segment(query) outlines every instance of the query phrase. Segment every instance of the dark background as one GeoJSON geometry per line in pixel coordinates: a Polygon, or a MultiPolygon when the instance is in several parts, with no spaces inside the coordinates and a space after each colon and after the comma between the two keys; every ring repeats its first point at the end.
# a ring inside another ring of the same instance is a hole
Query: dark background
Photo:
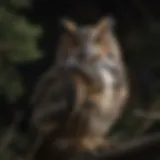
{"type": "MultiPolygon", "coordinates": [[[[47,70],[50,65],[54,64],[57,42],[59,36],[62,31],[59,24],[59,19],[62,17],[68,17],[74,20],[79,24],[90,24],[95,22],[103,16],[110,15],[115,18],[116,24],[115,28],[114,28],[122,48],[124,54],[123,56],[129,72],[129,76],[131,83],[131,104],[137,96],[141,104],[141,108],[148,110],[150,107],[152,102],[154,101],[155,95],[160,95],[160,64],[152,67],[150,64],[155,64],[153,60],[154,59],[160,62],[160,54],[154,54],[151,52],[141,53],[135,54],[130,52],[133,48],[127,47],[126,43],[129,33],[133,31],[137,34],[139,30],[143,31],[147,35],[150,28],[153,22],[159,22],[160,18],[160,11],[159,13],[160,4],[159,0],[131,0],[93,1],[87,1],[83,2],[79,0],[66,1],[58,0],[60,1],[42,0],[32,0],[32,5],[28,8],[24,10],[20,11],[31,23],[36,24],[42,26],[43,34],[41,38],[38,43],[38,47],[43,51],[44,57],[36,62],[28,63],[17,66],[17,68],[21,74],[26,92],[17,102],[16,104],[10,104],[2,97],[0,104],[3,107],[0,107],[0,119],[7,125],[11,124],[15,114],[18,111],[23,111],[24,113],[23,119],[18,127],[18,130],[26,134],[28,124],[28,120],[31,112],[31,109],[28,103],[31,96],[36,83],[39,77],[43,72],[47,70]],[[149,64],[145,64],[145,58],[151,59],[149,64]]],[[[159,130],[159,122],[150,127],[150,131],[159,130]]],[[[141,153],[143,158],[146,151],[141,153]]],[[[146,159],[153,159],[147,155],[146,159]]],[[[154,37],[150,36],[149,38],[154,40],[154,37]]],[[[130,126],[128,130],[133,129],[130,126]]],[[[148,149],[147,153],[152,150],[148,149]]],[[[158,41],[157,44],[158,46],[160,41],[158,41]]]]}

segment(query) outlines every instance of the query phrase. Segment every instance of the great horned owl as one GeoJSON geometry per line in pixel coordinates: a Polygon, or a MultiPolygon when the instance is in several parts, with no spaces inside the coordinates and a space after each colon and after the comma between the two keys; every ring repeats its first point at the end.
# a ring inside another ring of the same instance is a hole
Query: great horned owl
{"type": "Polygon", "coordinates": [[[32,100],[33,110],[32,123],[42,132],[47,132],[51,130],[55,131],[59,128],[63,128],[62,134],[64,139],[67,139],[69,144],[81,149],[95,149],[95,148],[107,145],[107,141],[105,137],[109,132],[114,123],[115,123],[123,111],[123,107],[128,97],[128,88],[126,72],[118,42],[113,34],[110,26],[110,22],[108,18],[103,18],[94,25],[80,26],[76,25],[76,23],[70,20],[63,20],[63,25],[67,30],[61,35],[57,50],[57,58],[55,67],[50,69],[40,81],[36,88],[36,91],[32,100]]]}

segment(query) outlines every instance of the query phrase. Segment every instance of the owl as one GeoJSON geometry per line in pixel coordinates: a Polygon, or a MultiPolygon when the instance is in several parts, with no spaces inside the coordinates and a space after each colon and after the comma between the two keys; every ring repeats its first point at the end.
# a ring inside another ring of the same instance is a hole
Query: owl
{"type": "Polygon", "coordinates": [[[33,112],[31,120],[31,124],[41,133],[46,134],[51,132],[54,133],[58,132],[58,135],[53,142],[55,145],[61,144],[61,148],[72,148],[80,150],[87,149],[92,150],[101,147],[105,147],[110,145],[110,142],[107,136],[113,126],[117,121],[123,111],[126,102],[129,95],[129,90],[127,78],[127,73],[119,44],[113,32],[110,18],[104,17],[95,24],[78,26],[74,21],[67,19],[62,19],[61,22],[65,30],[60,36],[57,48],[57,57],[55,66],[50,68],[48,72],[44,74],[37,85],[31,101],[33,108],[33,112]]]}

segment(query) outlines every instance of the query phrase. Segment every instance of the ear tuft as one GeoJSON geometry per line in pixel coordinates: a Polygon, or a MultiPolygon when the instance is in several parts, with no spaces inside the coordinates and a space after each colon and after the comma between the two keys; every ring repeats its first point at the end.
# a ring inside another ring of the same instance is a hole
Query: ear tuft
{"type": "Polygon", "coordinates": [[[96,26],[97,30],[111,29],[115,26],[115,19],[113,17],[109,16],[104,16],[106,17],[101,18],[97,24],[96,26]]]}
{"type": "Polygon", "coordinates": [[[66,29],[71,32],[74,32],[75,31],[77,27],[76,23],[71,20],[66,18],[62,18],[60,22],[61,22],[62,26],[66,29]]]}
{"type": "Polygon", "coordinates": [[[97,29],[100,30],[105,27],[106,29],[107,25],[107,17],[102,17],[104,18],[101,18],[98,22],[96,26],[97,29]]]}

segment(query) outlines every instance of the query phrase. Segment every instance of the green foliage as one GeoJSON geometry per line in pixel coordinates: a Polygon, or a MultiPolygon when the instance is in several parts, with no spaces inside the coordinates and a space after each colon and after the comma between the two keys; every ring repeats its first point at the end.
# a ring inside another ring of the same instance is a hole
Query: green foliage
{"type": "Polygon", "coordinates": [[[0,2],[0,6],[4,6],[8,8],[10,6],[11,8],[11,6],[16,8],[27,7],[31,4],[30,3],[29,4],[30,0],[1,0],[0,2]]]}
{"type": "Polygon", "coordinates": [[[29,0],[10,0],[10,2],[13,6],[18,8],[21,7],[26,7],[30,5],[29,0]]]}
{"type": "Polygon", "coordinates": [[[2,85],[3,85],[4,92],[7,98],[10,102],[16,102],[14,101],[24,93],[24,89],[21,83],[20,84],[21,80],[19,75],[13,67],[11,68],[7,68],[9,69],[5,71],[5,75],[3,76],[4,80],[2,85]]]}
{"type": "Polygon", "coordinates": [[[37,41],[41,34],[41,28],[38,26],[31,25],[25,18],[17,15],[8,10],[6,3],[8,2],[8,5],[14,4],[13,5],[18,7],[27,5],[28,1],[18,0],[12,0],[10,1],[4,1],[0,2],[1,3],[5,2],[4,3],[4,5],[0,7],[0,78],[0,93],[1,95],[5,95],[8,101],[12,103],[16,101],[24,91],[22,84],[21,78],[17,71],[15,67],[15,65],[22,63],[24,63],[30,61],[34,61],[40,58],[41,58],[41,56],[40,52],[37,47],[37,41]]]}
{"type": "Polygon", "coordinates": [[[9,150],[8,150],[4,152],[0,155],[0,159],[6,160],[10,160],[14,158],[16,155],[13,151],[9,150]]]}

